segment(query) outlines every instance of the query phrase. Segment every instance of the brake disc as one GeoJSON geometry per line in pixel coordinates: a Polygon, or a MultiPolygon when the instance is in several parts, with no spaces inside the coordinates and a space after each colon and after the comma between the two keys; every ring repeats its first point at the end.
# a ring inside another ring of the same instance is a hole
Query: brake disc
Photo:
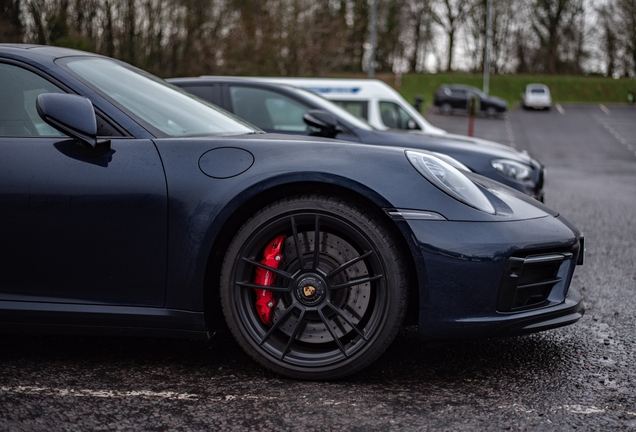
{"type": "MultiPolygon", "coordinates": [[[[320,253],[319,258],[319,269],[327,274],[347,262],[359,256],[360,253],[342,238],[333,234],[321,232],[319,238],[320,253]]],[[[334,291],[330,302],[340,309],[353,324],[358,324],[366,312],[370,301],[371,289],[370,282],[334,291]]],[[[303,319],[304,323],[297,340],[310,343],[324,343],[333,341],[331,334],[317,312],[308,310],[303,319]]],[[[341,284],[368,275],[368,270],[363,260],[359,261],[332,277],[329,282],[333,285],[341,284]]],[[[334,333],[340,338],[352,331],[352,327],[328,306],[322,310],[334,333]]],[[[286,270],[292,274],[300,268],[293,237],[288,237],[284,245],[286,270]]],[[[299,234],[300,251],[304,262],[312,262],[314,250],[314,232],[310,231],[299,234]]],[[[287,308],[291,306],[292,300],[291,295],[281,295],[273,312],[272,322],[277,322],[287,308]]],[[[296,308],[278,329],[290,337],[298,322],[299,312],[296,308]]]]}

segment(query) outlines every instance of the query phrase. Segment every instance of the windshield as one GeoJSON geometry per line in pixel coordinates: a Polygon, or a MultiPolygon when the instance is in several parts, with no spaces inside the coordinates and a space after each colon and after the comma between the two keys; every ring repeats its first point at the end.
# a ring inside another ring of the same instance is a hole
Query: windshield
{"type": "Polygon", "coordinates": [[[315,104],[320,107],[320,109],[327,111],[337,116],[343,120],[349,123],[353,126],[365,130],[374,130],[374,128],[364,121],[343,108],[328,100],[312,92],[302,89],[294,87],[289,87],[301,94],[315,104]]]}
{"type": "Polygon", "coordinates": [[[234,135],[258,132],[261,131],[217,107],[195,98],[158,78],[110,59],[85,57],[66,61],[66,66],[82,81],[99,92],[124,111],[144,125],[156,135],[164,135],[170,137],[178,137],[216,135],[234,135]]]}

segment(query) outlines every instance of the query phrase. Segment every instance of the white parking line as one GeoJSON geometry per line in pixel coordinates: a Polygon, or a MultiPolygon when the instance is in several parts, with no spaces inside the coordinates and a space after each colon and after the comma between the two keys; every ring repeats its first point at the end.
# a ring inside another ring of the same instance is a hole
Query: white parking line
{"type": "MultiPolygon", "coordinates": [[[[628,140],[616,130],[608,123],[608,119],[611,125],[621,124],[627,124],[632,125],[632,122],[626,123],[613,121],[613,118],[611,119],[602,116],[594,115],[593,118],[606,128],[609,133],[619,142],[623,145],[630,151],[634,152],[634,155],[636,155],[636,146],[631,143],[628,143],[628,140]]],[[[609,110],[603,104],[599,104],[600,109],[604,111],[607,114],[609,114],[609,110]]]]}
{"type": "Polygon", "coordinates": [[[565,113],[564,109],[563,108],[560,104],[555,104],[555,108],[559,111],[560,114],[564,115],[565,113]]]}
{"type": "Polygon", "coordinates": [[[178,400],[191,399],[200,399],[202,395],[175,392],[171,391],[136,390],[128,391],[95,389],[76,389],[49,387],[25,386],[20,386],[12,387],[3,385],[0,389],[0,393],[9,394],[40,394],[49,396],[64,397],[72,396],[77,397],[121,398],[133,397],[148,398],[174,399],[178,400]]]}

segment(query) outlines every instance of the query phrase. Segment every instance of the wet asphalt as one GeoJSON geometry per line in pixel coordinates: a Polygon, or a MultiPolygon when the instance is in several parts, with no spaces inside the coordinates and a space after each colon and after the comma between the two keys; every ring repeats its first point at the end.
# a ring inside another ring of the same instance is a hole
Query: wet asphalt
{"type": "MultiPolygon", "coordinates": [[[[546,112],[512,111],[501,119],[478,118],[475,127],[476,135],[529,151],[547,166],[546,202],[576,224],[586,235],[586,263],[576,270],[573,283],[583,295],[587,312],[576,325],[528,336],[429,346],[416,341],[414,328],[405,328],[387,353],[368,369],[348,379],[329,383],[299,382],[280,378],[255,365],[225,332],[208,342],[175,340],[61,336],[0,335],[0,431],[147,430],[151,431],[266,430],[348,430],[352,431],[389,430],[530,430],[534,431],[603,430],[636,430],[636,178],[636,110],[623,106],[565,106],[546,112]]],[[[426,115],[431,123],[456,133],[466,134],[468,118],[464,115],[442,116],[432,111],[426,115]]]]}

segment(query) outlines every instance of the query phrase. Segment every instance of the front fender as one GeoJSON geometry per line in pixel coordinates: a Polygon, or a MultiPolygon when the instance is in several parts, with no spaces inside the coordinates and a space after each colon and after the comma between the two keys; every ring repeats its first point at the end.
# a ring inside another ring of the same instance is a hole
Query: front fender
{"type": "MultiPolygon", "coordinates": [[[[316,184],[332,186],[364,198],[379,209],[392,208],[431,211],[442,214],[448,220],[494,221],[503,219],[512,220],[517,216],[511,213],[504,216],[490,215],[469,207],[450,197],[431,184],[410,165],[405,156],[403,148],[363,145],[320,139],[301,139],[291,136],[254,135],[240,138],[155,139],[164,166],[167,184],[169,208],[168,213],[168,268],[166,306],[177,309],[201,310],[205,273],[212,245],[220,234],[231,235],[219,232],[243,205],[270,190],[289,191],[295,193],[313,193],[299,189],[299,185],[316,184]],[[224,170],[224,178],[214,178],[200,168],[200,158],[211,150],[223,148],[239,149],[240,154],[247,152],[253,157],[253,163],[243,165],[235,172],[224,170]]],[[[518,208],[532,206],[518,199],[518,208]]],[[[403,236],[408,239],[413,236],[402,229],[403,236]]],[[[412,253],[418,249],[410,244],[412,253]]]]}

